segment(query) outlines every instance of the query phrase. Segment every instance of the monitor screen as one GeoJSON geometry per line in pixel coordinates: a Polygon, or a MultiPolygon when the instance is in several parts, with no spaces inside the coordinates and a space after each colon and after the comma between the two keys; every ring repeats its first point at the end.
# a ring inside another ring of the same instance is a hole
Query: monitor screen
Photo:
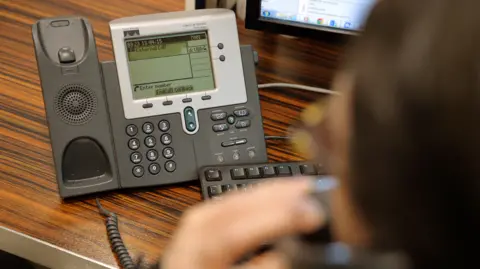
{"type": "Polygon", "coordinates": [[[204,91],[215,89],[215,84],[210,54],[210,49],[207,32],[203,31],[202,32],[175,34],[169,35],[135,38],[126,40],[126,46],[130,77],[134,100],[204,91]]]}
{"type": "Polygon", "coordinates": [[[322,27],[352,31],[361,31],[365,20],[376,1],[377,0],[261,0],[260,17],[259,19],[262,20],[280,23],[300,25],[304,27],[315,28],[322,28],[322,27]]]}

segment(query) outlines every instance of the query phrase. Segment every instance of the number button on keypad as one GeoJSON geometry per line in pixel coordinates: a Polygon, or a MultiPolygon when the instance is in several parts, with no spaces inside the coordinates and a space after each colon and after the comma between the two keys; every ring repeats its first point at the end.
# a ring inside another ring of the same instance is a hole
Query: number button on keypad
{"type": "Polygon", "coordinates": [[[159,122],[159,129],[163,132],[165,132],[169,130],[170,129],[170,125],[168,121],[164,120],[163,120],[159,122]]]}
{"type": "Polygon", "coordinates": [[[126,133],[130,136],[135,136],[138,132],[138,127],[132,124],[130,125],[128,125],[126,129],[126,133]]]}
{"type": "Polygon", "coordinates": [[[154,147],[156,144],[156,140],[153,136],[149,136],[145,138],[145,145],[150,148],[154,147]]]}
{"type": "Polygon", "coordinates": [[[147,153],[147,159],[151,161],[154,161],[158,159],[158,152],[155,150],[149,150],[147,153]]]}
{"type": "Polygon", "coordinates": [[[128,147],[132,150],[137,150],[140,146],[140,141],[138,139],[134,138],[130,139],[128,143],[128,147]]]}
{"type": "Polygon", "coordinates": [[[165,168],[167,172],[171,172],[170,173],[175,171],[176,169],[176,163],[172,161],[167,161],[165,164],[165,168]]]}
{"type": "Polygon", "coordinates": [[[173,148],[169,147],[165,148],[163,150],[163,156],[168,159],[172,158],[174,156],[174,152],[173,148]]]}
{"type": "Polygon", "coordinates": [[[146,123],[144,123],[142,127],[144,133],[149,134],[151,134],[154,130],[154,125],[152,123],[148,122],[146,123]]]}
{"type": "Polygon", "coordinates": [[[142,160],[142,156],[139,152],[135,152],[131,154],[130,159],[132,163],[137,164],[141,162],[142,160]]]}
{"type": "Polygon", "coordinates": [[[142,177],[144,174],[144,168],[141,166],[135,166],[132,171],[134,176],[137,177],[142,177]]]}
{"type": "Polygon", "coordinates": [[[156,175],[160,172],[160,168],[161,169],[159,164],[157,163],[153,163],[149,165],[149,171],[152,175],[156,175]]]}
{"type": "Polygon", "coordinates": [[[172,142],[172,136],[169,134],[163,134],[161,137],[161,141],[163,145],[170,145],[172,142]]]}

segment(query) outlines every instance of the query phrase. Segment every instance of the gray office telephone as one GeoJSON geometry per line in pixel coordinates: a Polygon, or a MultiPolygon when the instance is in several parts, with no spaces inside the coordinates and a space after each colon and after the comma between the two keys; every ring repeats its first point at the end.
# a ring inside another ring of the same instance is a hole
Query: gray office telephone
{"type": "Polygon", "coordinates": [[[235,15],[231,10],[212,9],[145,15],[119,19],[109,22],[115,61],[99,63],[93,29],[86,19],[77,17],[67,17],[43,19],[33,25],[32,34],[45,105],[60,196],[64,198],[117,189],[174,184],[198,179],[197,170],[202,166],[213,165],[267,162],[267,157],[256,77],[253,51],[250,46],[240,46],[238,36],[235,15]]]}

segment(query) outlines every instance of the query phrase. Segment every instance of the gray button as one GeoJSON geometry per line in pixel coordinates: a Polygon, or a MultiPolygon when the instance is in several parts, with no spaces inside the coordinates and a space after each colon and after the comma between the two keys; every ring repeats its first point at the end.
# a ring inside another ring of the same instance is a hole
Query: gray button
{"type": "Polygon", "coordinates": [[[176,169],[176,163],[173,161],[168,161],[165,163],[165,167],[166,171],[170,172],[174,172],[176,169]]]}
{"type": "Polygon", "coordinates": [[[153,107],[153,103],[145,103],[147,104],[143,104],[142,106],[144,109],[151,108],[153,107]]]}
{"type": "Polygon", "coordinates": [[[227,124],[215,124],[217,125],[213,125],[213,127],[212,127],[214,132],[222,132],[228,130],[229,128],[227,124]]]}
{"type": "Polygon", "coordinates": [[[159,129],[164,132],[168,131],[170,129],[170,125],[168,121],[164,120],[163,120],[159,122],[159,129]]]}
{"type": "Polygon", "coordinates": [[[154,129],[154,125],[152,123],[148,122],[146,123],[144,123],[142,127],[144,133],[149,134],[151,134],[152,133],[154,129]]]}
{"type": "Polygon", "coordinates": [[[130,136],[133,136],[137,134],[138,132],[138,130],[137,126],[136,126],[132,124],[130,125],[128,125],[126,129],[126,133],[130,136]]]}
{"type": "Polygon", "coordinates": [[[207,95],[203,96],[200,98],[203,100],[210,100],[211,98],[211,96],[207,95]]]}
{"type": "Polygon", "coordinates": [[[128,147],[132,150],[136,150],[140,147],[140,143],[138,139],[134,138],[130,139],[128,143],[128,147]]]}
{"type": "Polygon", "coordinates": [[[256,154],[254,150],[250,150],[248,151],[248,155],[250,158],[254,158],[256,154]]]}
{"type": "Polygon", "coordinates": [[[149,136],[145,138],[145,142],[144,140],[146,146],[150,148],[154,147],[156,144],[156,140],[153,136],[149,136]]]}
{"type": "Polygon", "coordinates": [[[155,150],[149,150],[147,153],[147,159],[151,161],[154,161],[158,159],[158,152],[155,150]]]}
{"type": "Polygon", "coordinates": [[[219,58],[221,62],[222,60],[222,62],[226,60],[224,59],[226,59],[224,55],[221,55],[219,58]]]}
{"type": "Polygon", "coordinates": [[[168,147],[164,149],[163,150],[163,156],[168,159],[172,158],[174,156],[174,152],[173,148],[169,147],[168,147]]]}
{"type": "Polygon", "coordinates": [[[238,152],[235,152],[233,155],[233,159],[235,160],[239,160],[240,158],[240,156],[238,152]]]}
{"type": "Polygon", "coordinates": [[[218,155],[217,158],[217,160],[219,163],[223,163],[224,161],[224,157],[222,155],[218,155]]]}
{"type": "Polygon", "coordinates": [[[173,103],[174,102],[170,100],[168,101],[164,101],[163,104],[165,106],[172,105],[173,103]]]}
{"type": "Polygon", "coordinates": [[[243,121],[238,121],[235,126],[235,127],[240,129],[241,128],[246,128],[250,126],[250,120],[241,120],[243,121]]]}
{"type": "Polygon", "coordinates": [[[220,49],[223,49],[224,48],[224,44],[222,43],[220,43],[216,46],[220,49]]]}
{"type": "Polygon", "coordinates": [[[211,119],[215,121],[222,120],[226,118],[227,117],[227,113],[225,112],[215,112],[217,113],[212,113],[211,115],[211,119]]]}
{"type": "Polygon", "coordinates": [[[221,143],[222,147],[228,147],[233,146],[235,145],[235,141],[226,141],[221,143]]]}
{"type": "Polygon", "coordinates": [[[168,145],[172,143],[172,138],[170,134],[163,134],[161,137],[161,141],[163,145],[168,145]]]}
{"type": "Polygon", "coordinates": [[[144,174],[144,168],[141,166],[135,166],[132,171],[133,175],[136,177],[142,177],[144,174]]]}
{"type": "Polygon", "coordinates": [[[235,144],[238,145],[246,144],[247,143],[247,139],[239,139],[235,141],[235,144]]]}
{"type": "Polygon", "coordinates": [[[249,110],[247,109],[239,109],[234,111],[234,115],[238,117],[244,117],[249,115],[249,110]]]}
{"type": "Polygon", "coordinates": [[[181,101],[184,103],[187,103],[192,102],[192,98],[185,98],[181,101]]]}
{"type": "Polygon", "coordinates": [[[76,59],[74,51],[69,47],[62,47],[58,52],[58,56],[60,63],[72,63],[76,61],[76,59]]]}
{"type": "Polygon", "coordinates": [[[227,122],[230,124],[234,124],[235,122],[235,117],[232,115],[231,115],[227,118],[227,122]]]}
{"type": "Polygon", "coordinates": [[[130,158],[132,162],[132,163],[136,164],[140,163],[142,159],[142,155],[138,152],[135,152],[131,154],[130,158]]]}
{"type": "Polygon", "coordinates": [[[153,163],[149,165],[149,171],[151,174],[156,175],[160,172],[161,168],[159,164],[157,163],[153,163]]]}

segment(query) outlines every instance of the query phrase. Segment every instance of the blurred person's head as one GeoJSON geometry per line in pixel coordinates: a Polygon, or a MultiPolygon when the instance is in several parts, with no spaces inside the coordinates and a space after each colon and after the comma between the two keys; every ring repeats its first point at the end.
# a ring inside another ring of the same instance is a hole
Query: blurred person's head
{"type": "Polygon", "coordinates": [[[334,231],[341,240],[351,244],[376,248],[404,250],[421,266],[450,266],[471,259],[479,237],[480,213],[480,100],[480,1],[468,0],[383,0],[372,12],[366,24],[365,32],[355,41],[335,81],[335,90],[340,91],[343,96],[330,99],[324,125],[327,131],[318,136],[328,151],[330,167],[339,179],[340,187],[333,200],[334,231]]]}

